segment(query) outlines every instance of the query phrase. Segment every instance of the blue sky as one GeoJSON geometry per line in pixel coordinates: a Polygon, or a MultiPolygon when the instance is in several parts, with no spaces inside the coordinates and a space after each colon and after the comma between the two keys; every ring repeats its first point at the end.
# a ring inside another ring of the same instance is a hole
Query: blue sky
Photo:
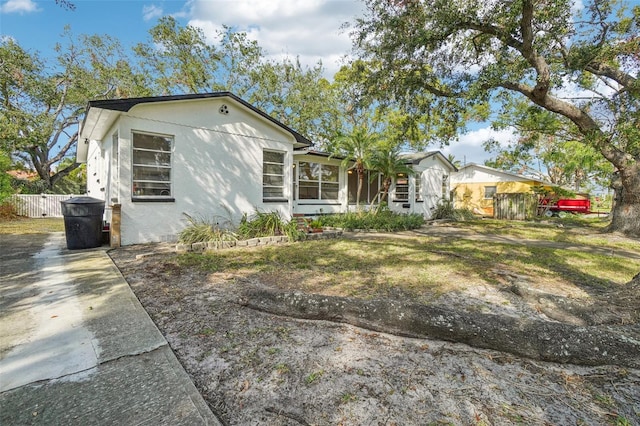
{"type": "MultiPolygon", "coordinates": [[[[51,0],[0,0],[0,38],[10,37],[23,47],[31,51],[38,51],[45,57],[52,54],[55,44],[60,41],[65,26],[69,25],[73,34],[108,34],[118,39],[125,47],[148,41],[148,30],[157,23],[158,18],[167,15],[175,16],[183,25],[189,24],[201,28],[214,44],[216,31],[225,25],[247,32],[250,38],[256,40],[272,58],[299,57],[302,64],[311,66],[321,59],[327,71],[327,77],[331,77],[339,67],[343,58],[350,53],[351,43],[348,34],[340,28],[346,21],[351,21],[363,11],[362,1],[354,0],[168,0],[164,1],[142,0],[71,0],[77,6],[74,11],[66,10],[51,0]]],[[[461,136],[460,141],[442,149],[445,155],[452,153],[461,161],[481,163],[490,156],[482,149],[481,142],[491,137],[504,142],[509,138],[509,132],[494,132],[485,126],[461,136]]]]}

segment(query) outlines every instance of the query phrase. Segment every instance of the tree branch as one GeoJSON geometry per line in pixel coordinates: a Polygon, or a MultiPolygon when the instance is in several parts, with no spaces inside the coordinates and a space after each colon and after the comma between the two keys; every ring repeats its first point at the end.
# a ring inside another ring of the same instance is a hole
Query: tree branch
{"type": "Polygon", "coordinates": [[[65,157],[66,153],[73,145],[77,141],[78,135],[77,131],[69,140],[60,150],[58,154],[50,159],[50,164],[52,164],[60,160],[65,157]]]}
{"type": "MultiPolygon", "coordinates": [[[[637,79],[629,74],[625,73],[620,70],[606,64],[597,61],[593,61],[585,66],[585,70],[595,75],[609,78],[615,81],[619,84],[628,89],[632,88],[637,79]]],[[[633,91],[638,92],[638,88],[633,91]]]]}

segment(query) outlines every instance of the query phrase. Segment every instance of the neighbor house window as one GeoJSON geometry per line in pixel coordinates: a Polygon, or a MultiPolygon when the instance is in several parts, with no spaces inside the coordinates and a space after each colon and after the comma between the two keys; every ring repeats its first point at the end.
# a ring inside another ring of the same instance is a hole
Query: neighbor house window
{"type": "MultiPolygon", "coordinates": [[[[380,174],[377,172],[365,170],[363,178],[363,183],[360,202],[369,204],[378,202],[377,196],[379,195],[380,187],[380,174]]],[[[357,172],[352,169],[347,171],[348,193],[348,199],[349,203],[354,204],[356,203],[358,183],[357,172]]]]}
{"type": "Polygon", "coordinates": [[[137,197],[155,199],[171,198],[172,194],[171,175],[171,154],[173,143],[173,137],[169,136],[140,133],[133,133],[133,147],[132,166],[133,170],[132,189],[132,196],[137,197]]]}
{"type": "Polygon", "coordinates": [[[492,199],[496,193],[497,189],[497,187],[495,186],[485,186],[484,189],[484,198],[487,199],[492,199]]]}
{"type": "Polygon", "coordinates": [[[449,199],[449,176],[447,175],[443,175],[442,178],[442,184],[441,189],[442,199],[445,200],[449,199]]]}
{"type": "Polygon", "coordinates": [[[263,153],[263,201],[280,201],[284,199],[284,188],[285,184],[284,173],[285,169],[284,165],[285,159],[285,152],[268,151],[264,150],[263,153]]]}
{"type": "Polygon", "coordinates": [[[334,201],[338,201],[339,183],[339,166],[308,162],[299,162],[298,173],[298,192],[299,200],[313,200],[334,201]]]}
{"type": "Polygon", "coordinates": [[[399,201],[409,201],[409,180],[406,174],[401,173],[396,175],[395,199],[399,201]]]}

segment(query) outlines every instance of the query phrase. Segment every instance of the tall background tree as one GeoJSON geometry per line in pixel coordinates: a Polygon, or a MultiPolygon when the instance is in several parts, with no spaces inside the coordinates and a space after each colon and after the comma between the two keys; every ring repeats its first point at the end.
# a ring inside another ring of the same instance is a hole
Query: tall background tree
{"type": "Polygon", "coordinates": [[[88,100],[205,92],[227,90],[236,93],[293,128],[318,141],[327,140],[335,134],[338,115],[331,85],[324,77],[324,69],[320,63],[313,67],[304,67],[296,60],[267,61],[259,44],[248,39],[245,33],[237,33],[226,27],[218,35],[218,42],[214,47],[200,29],[181,25],[172,17],[163,17],[149,32],[149,41],[135,46],[132,51],[126,51],[117,39],[106,35],[89,35],[73,36],[67,28],[53,58],[43,58],[36,52],[27,51],[14,41],[7,39],[0,41],[0,148],[15,161],[38,173],[40,179],[32,187],[47,192],[66,192],[71,186],[68,177],[79,165],[73,161],[64,161],[74,157],[79,121],[82,117],[88,100]]]}
{"type": "Polygon", "coordinates": [[[636,76],[640,65],[640,6],[630,9],[620,2],[612,0],[586,0],[582,9],[570,1],[520,0],[505,2],[426,0],[366,0],[368,14],[356,23],[354,34],[355,47],[361,58],[373,64],[371,78],[365,83],[369,93],[384,103],[400,106],[416,123],[426,119],[442,138],[453,139],[469,120],[487,118],[487,111],[493,110],[508,118],[514,99],[526,99],[534,109],[542,109],[564,117],[574,127],[577,141],[593,148],[614,167],[617,176],[616,201],[609,229],[640,237],[640,89],[636,76]]]}
{"type": "Polygon", "coordinates": [[[514,105],[508,117],[502,117],[494,121],[494,128],[515,128],[514,137],[506,147],[494,140],[485,141],[485,150],[495,153],[495,157],[484,163],[489,166],[521,174],[530,175],[557,185],[571,188],[576,192],[589,192],[593,189],[610,187],[613,176],[613,165],[604,158],[593,146],[581,142],[581,135],[573,124],[562,116],[543,109],[532,106],[527,102],[521,100],[514,105]]]}
{"type": "Polygon", "coordinates": [[[215,48],[208,43],[202,30],[191,26],[181,26],[175,18],[170,16],[166,16],[161,18],[157,24],[149,30],[150,36],[150,41],[146,43],[140,43],[134,47],[136,58],[141,64],[144,71],[147,75],[153,76],[154,92],[164,95],[191,93],[210,92],[216,90],[216,72],[220,59],[215,48]]]}
{"type": "Polygon", "coordinates": [[[67,160],[74,157],[78,133],[78,124],[83,115],[86,104],[89,99],[140,95],[149,93],[145,86],[145,78],[124,64],[129,63],[118,42],[108,37],[74,37],[67,28],[63,35],[63,41],[56,46],[54,58],[44,59],[37,54],[26,51],[14,41],[5,39],[0,42],[0,148],[14,159],[35,171],[39,177],[38,187],[47,192],[55,191],[56,185],[76,169],[80,164],[67,160]]]}

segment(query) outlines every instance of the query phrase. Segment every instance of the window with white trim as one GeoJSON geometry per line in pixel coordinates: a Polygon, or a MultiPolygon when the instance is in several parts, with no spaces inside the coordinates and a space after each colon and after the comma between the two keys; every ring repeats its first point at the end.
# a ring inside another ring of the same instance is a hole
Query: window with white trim
{"type": "Polygon", "coordinates": [[[414,179],[415,183],[415,201],[422,201],[421,187],[422,173],[418,172],[417,172],[414,179]]]}
{"type": "Polygon", "coordinates": [[[134,198],[163,199],[172,197],[172,183],[171,181],[173,136],[133,132],[133,143],[132,168],[132,195],[134,198]]]}
{"type": "Polygon", "coordinates": [[[298,200],[305,200],[338,201],[339,189],[339,166],[300,161],[298,165],[298,200]]]}
{"type": "Polygon", "coordinates": [[[409,201],[409,180],[407,175],[403,173],[396,174],[395,196],[395,200],[400,201],[409,201]]]}
{"type": "Polygon", "coordinates": [[[485,186],[484,189],[484,199],[492,199],[496,193],[497,191],[497,187],[495,186],[485,186]]]}
{"type": "Polygon", "coordinates": [[[284,174],[285,170],[284,164],[285,162],[285,152],[263,150],[263,201],[282,201],[286,198],[284,194],[285,178],[284,174]]]}

